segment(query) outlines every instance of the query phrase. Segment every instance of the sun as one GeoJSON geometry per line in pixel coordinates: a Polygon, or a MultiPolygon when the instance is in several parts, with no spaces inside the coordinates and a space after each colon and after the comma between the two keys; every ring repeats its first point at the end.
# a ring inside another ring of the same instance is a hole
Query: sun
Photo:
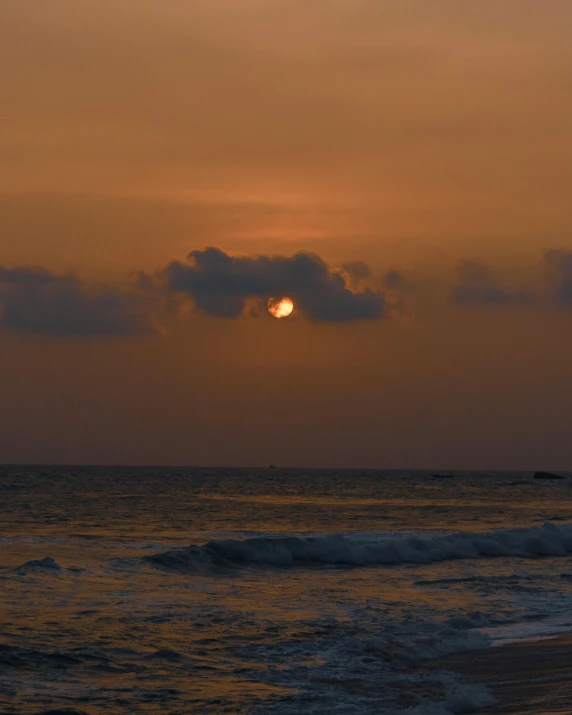
{"type": "Polygon", "coordinates": [[[277,318],[284,318],[289,316],[292,312],[294,308],[294,303],[292,299],[288,297],[281,297],[277,298],[275,297],[268,300],[268,309],[271,314],[272,315],[277,318]]]}

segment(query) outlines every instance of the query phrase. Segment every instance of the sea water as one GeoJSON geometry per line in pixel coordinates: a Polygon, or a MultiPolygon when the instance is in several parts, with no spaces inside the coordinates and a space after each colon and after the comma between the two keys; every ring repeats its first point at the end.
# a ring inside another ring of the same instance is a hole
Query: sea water
{"type": "Polygon", "coordinates": [[[87,713],[214,713],[366,715],[372,713],[412,715],[445,715],[493,703],[486,689],[465,684],[454,674],[420,668],[424,660],[522,638],[572,631],[572,489],[569,481],[534,481],[531,473],[456,473],[454,478],[438,479],[423,471],[83,467],[3,467],[0,476],[0,712],[26,715],[55,709],[87,713]]]}

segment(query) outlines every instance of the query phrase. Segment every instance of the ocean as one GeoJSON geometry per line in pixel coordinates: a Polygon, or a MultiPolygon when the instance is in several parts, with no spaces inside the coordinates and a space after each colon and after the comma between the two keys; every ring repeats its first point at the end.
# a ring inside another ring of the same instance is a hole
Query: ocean
{"type": "Polygon", "coordinates": [[[51,711],[94,714],[163,713],[172,715],[211,713],[366,715],[444,715],[492,705],[492,696],[483,686],[466,684],[455,672],[429,671],[418,666],[427,659],[523,639],[572,631],[572,490],[570,480],[534,481],[531,472],[456,472],[453,478],[436,478],[424,471],[16,466],[0,468],[0,713],[25,715],[51,711]]]}

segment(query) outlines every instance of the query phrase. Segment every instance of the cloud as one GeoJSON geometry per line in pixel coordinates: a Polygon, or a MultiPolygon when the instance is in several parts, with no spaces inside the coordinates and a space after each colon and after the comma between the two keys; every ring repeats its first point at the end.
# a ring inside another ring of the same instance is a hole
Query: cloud
{"type": "MultiPolygon", "coordinates": [[[[232,256],[217,248],[211,247],[190,252],[188,263],[174,261],[163,272],[169,290],[188,294],[194,301],[196,308],[202,312],[215,317],[236,318],[241,315],[249,298],[267,298],[278,295],[287,295],[293,298],[298,308],[312,320],[323,322],[345,322],[380,319],[386,315],[386,303],[383,293],[367,289],[357,293],[347,287],[345,273],[330,268],[317,254],[301,252],[289,257],[280,255],[232,256]]],[[[358,270],[364,273],[364,265],[359,265],[358,270]]]]}
{"type": "Polygon", "coordinates": [[[371,268],[363,261],[357,260],[342,264],[341,268],[348,276],[351,287],[355,290],[357,287],[360,281],[369,279],[372,275],[371,268]]]}
{"type": "Polygon", "coordinates": [[[530,291],[511,291],[499,286],[492,270],[484,264],[471,261],[465,261],[459,265],[458,274],[458,283],[452,291],[452,299],[455,304],[462,306],[500,306],[529,304],[535,301],[535,295],[530,291]]]}
{"type": "Polygon", "coordinates": [[[152,330],[151,322],[141,302],[134,294],[109,287],[90,289],[74,275],[58,276],[42,268],[25,267],[7,268],[0,266],[0,330],[61,337],[120,336],[140,334],[152,330]]]}
{"type": "Polygon", "coordinates": [[[572,252],[568,252],[563,250],[550,250],[545,253],[544,259],[547,265],[548,271],[547,277],[548,281],[549,291],[553,300],[562,305],[572,307],[572,252]]]}
{"type": "Polygon", "coordinates": [[[393,290],[401,290],[405,288],[406,284],[405,278],[402,273],[394,269],[392,269],[385,274],[383,278],[383,285],[387,288],[393,290]]]}

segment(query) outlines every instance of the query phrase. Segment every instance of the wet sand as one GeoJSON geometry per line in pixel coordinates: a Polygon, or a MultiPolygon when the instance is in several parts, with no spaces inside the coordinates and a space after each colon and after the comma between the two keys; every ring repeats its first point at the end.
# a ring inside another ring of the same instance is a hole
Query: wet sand
{"type": "Polygon", "coordinates": [[[498,700],[498,704],[478,711],[490,715],[572,715],[572,634],[554,638],[521,642],[468,653],[449,656],[432,663],[430,668],[446,669],[462,674],[467,682],[486,684],[498,700]]]}

